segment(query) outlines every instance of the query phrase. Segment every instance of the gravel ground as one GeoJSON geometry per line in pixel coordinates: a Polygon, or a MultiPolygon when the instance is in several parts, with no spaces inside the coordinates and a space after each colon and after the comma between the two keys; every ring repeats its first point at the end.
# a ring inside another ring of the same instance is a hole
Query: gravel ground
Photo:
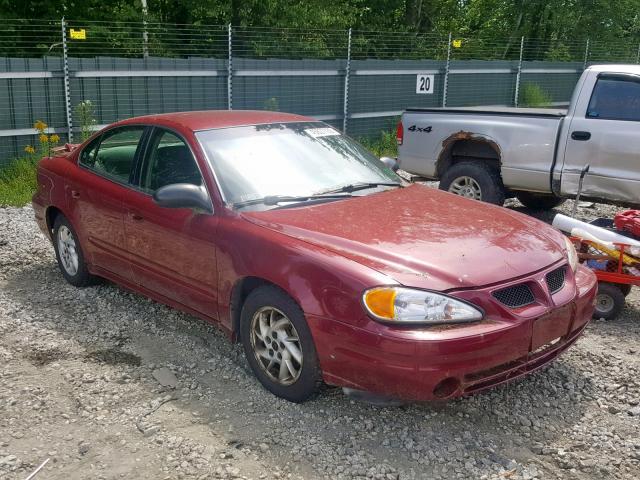
{"type": "MultiPolygon", "coordinates": [[[[239,347],[231,345],[220,332],[200,321],[108,283],[81,290],[66,284],[57,269],[52,247],[36,227],[30,207],[0,209],[0,479],[23,479],[46,459],[51,459],[36,478],[57,479],[168,479],[179,478],[324,479],[370,478],[379,479],[504,479],[636,479],[640,477],[640,295],[634,290],[620,319],[610,322],[594,321],[580,341],[551,366],[527,378],[489,392],[443,404],[419,404],[382,408],[356,402],[337,389],[327,389],[319,398],[302,405],[290,404],[267,393],[252,376],[239,347]]],[[[615,208],[597,205],[579,210],[584,219],[613,213],[615,208]]],[[[509,207],[522,209],[514,200],[509,207]]],[[[569,211],[571,202],[561,209],[569,211]]]]}

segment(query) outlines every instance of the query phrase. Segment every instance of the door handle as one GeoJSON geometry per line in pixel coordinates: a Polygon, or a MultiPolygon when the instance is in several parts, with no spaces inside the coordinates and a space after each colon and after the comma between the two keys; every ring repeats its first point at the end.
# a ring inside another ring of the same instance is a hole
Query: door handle
{"type": "Polygon", "coordinates": [[[137,221],[141,221],[145,218],[143,216],[138,213],[133,212],[129,212],[129,216],[132,220],[137,221]]]}
{"type": "Polygon", "coordinates": [[[71,195],[73,199],[76,199],[80,198],[80,192],[75,190],[71,190],[71,195]]]}
{"type": "Polygon", "coordinates": [[[582,141],[586,141],[590,139],[591,137],[591,133],[586,131],[575,131],[571,133],[571,137],[573,140],[582,141]]]}

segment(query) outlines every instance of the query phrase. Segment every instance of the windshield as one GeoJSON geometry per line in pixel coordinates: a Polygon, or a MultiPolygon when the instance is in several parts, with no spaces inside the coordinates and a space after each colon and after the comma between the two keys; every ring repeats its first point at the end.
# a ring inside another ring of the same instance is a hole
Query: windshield
{"type": "Polygon", "coordinates": [[[204,149],[215,173],[227,203],[236,204],[271,196],[302,196],[315,195],[356,183],[401,183],[400,178],[379,160],[356,142],[321,122],[298,122],[294,123],[278,123],[218,129],[197,132],[196,136],[204,149]]]}

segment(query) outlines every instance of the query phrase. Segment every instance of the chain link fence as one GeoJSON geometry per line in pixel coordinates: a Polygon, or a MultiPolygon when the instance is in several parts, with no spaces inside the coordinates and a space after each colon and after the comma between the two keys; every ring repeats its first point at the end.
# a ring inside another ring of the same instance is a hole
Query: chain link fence
{"type": "Polygon", "coordinates": [[[640,47],[627,41],[607,43],[592,40],[550,41],[516,38],[501,40],[412,33],[254,28],[211,25],[171,25],[150,23],[6,20],[0,35],[0,167],[23,155],[26,147],[39,141],[33,122],[40,119],[48,125],[46,133],[59,135],[60,142],[79,141],[86,132],[127,117],[184,110],[239,109],[278,110],[306,115],[328,122],[355,137],[371,137],[393,127],[399,114],[407,107],[474,106],[567,106],[577,80],[585,67],[596,62],[639,63],[640,47]]]}

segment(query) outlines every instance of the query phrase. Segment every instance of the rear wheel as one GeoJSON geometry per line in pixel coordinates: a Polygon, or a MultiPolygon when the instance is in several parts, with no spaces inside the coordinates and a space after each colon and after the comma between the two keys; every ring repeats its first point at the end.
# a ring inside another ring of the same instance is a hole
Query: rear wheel
{"type": "Polygon", "coordinates": [[[529,192],[518,192],[516,196],[521,203],[527,207],[533,209],[547,210],[558,206],[564,203],[565,199],[556,196],[552,194],[540,194],[529,192]]]}
{"type": "Polygon", "coordinates": [[[441,178],[439,188],[461,196],[499,205],[503,205],[505,198],[505,192],[498,170],[480,161],[463,161],[455,164],[447,170],[441,178]]]}
{"type": "Polygon", "coordinates": [[[84,255],[76,233],[67,218],[62,215],[58,215],[55,220],[53,228],[53,243],[57,261],[61,272],[65,279],[71,284],[77,287],[84,287],[92,284],[96,282],[96,277],[92,276],[89,272],[86,265],[84,255]]]}
{"type": "Polygon", "coordinates": [[[618,286],[608,283],[601,282],[598,286],[598,292],[596,298],[596,304],[593,317],[597,319],[602,318],[606,320],[611,320],[616,318],[622,310],[625,304],[625,296],[622,291],[618,286]]]}
{"type": "Polygon", "coordinates": [[[241,314],[240,334],[246,357],[255,375],[266,389],[278,396],[296,403],[305,401],[317,393],[322,383],[322,378],[314,342],[302,310],[294,300],[275,286],[262,286],[251,292],[245,302],[241,314]]]}

